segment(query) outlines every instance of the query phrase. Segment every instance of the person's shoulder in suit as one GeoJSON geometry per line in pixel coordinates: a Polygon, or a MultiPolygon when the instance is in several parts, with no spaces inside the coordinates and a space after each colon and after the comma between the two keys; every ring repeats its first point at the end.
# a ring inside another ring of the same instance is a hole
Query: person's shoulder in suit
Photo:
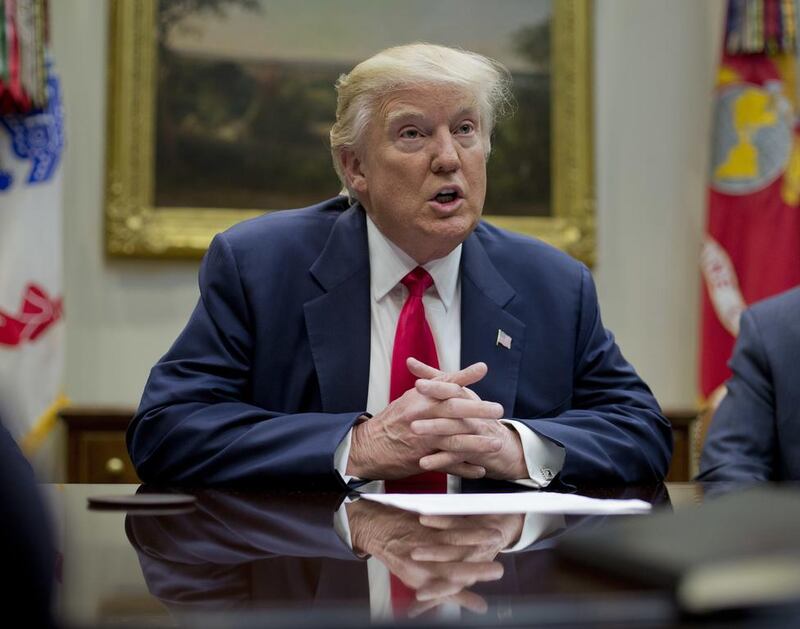
{"type": "MultiPolygon", "coordinates": [[[[756,327],[761,341],[765,346],[764,351],[770,356],[773,352],[784,353],[787,349],[787,344],[800,344],[800,286],[755,303],[742,316],[749,317],[756,327]]],[[[746,333],[752,332],[747,325],[743,330],[746,333]]]]}
{"type": "Polygon", "coordinates": [[[751,482],[800,478],[800,470],[795,453],[800,451],[800,389],[795,367],[800,359],[800,287],[752,304],[742,315],[739,333],[730,363],[732,376],[725,384],[727,392],[714,414],[701,456],[699,480],[711,481],[751,482]]]}
{"type": "Polygon", "coordinates": [[[513,288],[526,292],[532,288],[541,288],[541,284],[545,284],[573,289],[580,284],[582,272],[586,270],[585,265],[563,251],[539,239],[497,227],[485,221],[481,222],[474,232],[489,257],[513,288]]]}
{"type": "Polygon", "coordinates": [[[232,249],[238,253],[251,252],[262,255],[267,255],[296,247],[321,250],[324,246],[336,220],[352,206],[347,197],[338,196],[305,208],[272,211],[257,217],[240,222],[220,234],[232,249]]]}
{"type": "Polygon", "coordinates": [[[800,286],[755,303],[743,313],[740,324],[740,331],[731,365],[735,372],[747,376],[751,367],[757,367],[771,386],[776,417],[780,419],[790,405],[800,405],[800,382],[796,375],[796,366],[800,360],[800,286]]]}

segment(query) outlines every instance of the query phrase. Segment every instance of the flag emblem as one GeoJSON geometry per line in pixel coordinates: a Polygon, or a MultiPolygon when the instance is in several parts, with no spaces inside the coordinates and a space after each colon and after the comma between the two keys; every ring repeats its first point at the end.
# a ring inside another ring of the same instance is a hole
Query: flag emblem
{"type": "Polygon", "coordinates": [[[496,341],[496,345],[504,347],[506,349],[511,349],[512,337],[510,336],[501,329],[498,329],[496,341]]]}

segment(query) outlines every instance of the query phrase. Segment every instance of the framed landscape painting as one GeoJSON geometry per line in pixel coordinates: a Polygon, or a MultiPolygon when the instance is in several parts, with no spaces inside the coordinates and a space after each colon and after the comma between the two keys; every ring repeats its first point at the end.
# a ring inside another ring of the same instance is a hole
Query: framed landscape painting
{"type": "Polygon", "coordinates": [[[106,198],[106,248],[109,255],[147,257],[200,257],[214,235],[241,220],[269,211],[306,206],[336,195],[340,189],[329,154],[328,132],[335,116],[335,82],[338,76],[385,47],[419,40],[473,50],[503,62],[513,74],[515,105],[513,113],[497,123],[488,167],[488,189],[484,217],[495,224],[545,239],[591,265],[595,247],[592,151],[590,0],[336,0],[111,0],[106,198]]]}

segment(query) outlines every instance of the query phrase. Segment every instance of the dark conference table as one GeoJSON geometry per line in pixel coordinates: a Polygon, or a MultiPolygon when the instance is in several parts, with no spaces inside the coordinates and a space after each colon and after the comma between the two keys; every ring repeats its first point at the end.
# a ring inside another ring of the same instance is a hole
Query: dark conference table
{"type": "MultiPolygon", "coordinates": [[[[414,548],[434,538],[435,530],[421,526],[419,516],[360,499],[342,506],[343,494],[302,492],[273,493],[208,489],[186,492],[197,498],[193,506],[131,511],[90,509],[89,497],[155,491],[139,485],[66,484],[41,486],[52,511],[57,542],[56,618],[66,626],[216,626],[356,627],[393,622],[370,597],[371,570],[365,556],[356,555],[342,539],[342,531],[334,524],[338,508],[346,509],[353,543],[371,549],[370,539],[393,539],[382,559],[408,580],[428,583],[434,590],[457,586],[431,574],[457,574],[472,567],[454,563],[452,569],[413,558],[414,548]]],[[[401,622],[418,625],[501,626],[565,626],[589,624],[612,626],[670,626],[696,622],[678,613],[669,590],[603,575],[560,558],[555,550],[564,534],[601,527],[616,518],[648,516],[551,516],[529,547],[511,552],[499,552],[497,538],[469,561],[497,562],[503,566],[455,596],[460,602],[429,612],[421,602],[408,611],[421,615],[401,622]]],[[[703,502],[709,488],[696,483],[676,483],[651,487],[578,491],[591,497],[638,498],[651,502],[655,512],[684,510],[703,502]]],[[[487,526],[518,531],[522,516],[489,516],[492,522],[469,519],[436,524],[438,530],[450,528],[467,535],[487,526]]]]}

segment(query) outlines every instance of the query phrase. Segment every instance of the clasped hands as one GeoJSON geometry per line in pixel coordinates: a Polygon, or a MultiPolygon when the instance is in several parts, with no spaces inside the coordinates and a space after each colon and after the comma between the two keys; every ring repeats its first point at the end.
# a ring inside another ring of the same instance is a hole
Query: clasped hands
{"type": "Polygon", "coordinates": [[[524,516],[519,514],[468,516],[423,516],[362,499],[346,505],[353,548],[357,553],[376,557],[407,586],[415,591],[416,600],[407,612],[409,616],[415,616],[448,601],[477,613],[484,613],[488,608],[484,598],[468,589],[477,583],[499,580],[503,575],[503,565],[495,559],[499,552],[518,542],[524,523],[524,516]]]}
{"type": "Polygon", "coordinates": [[[468,387],[484,378],[488,371],[487,364],[480,362],[453,373],[445,373],[410,357],[406,366],[418,379],[414,387],[392,402],[382,411],[354,428],[347,470],[348,475],[366,479],[387,479],[402,478],[426,471],[440,471],[466,478],[489,478],[507,480],[516,480],[528,477],[521,441],[515,429],[500,422],[504,411],[500,404],[482,400],[468,387]]]}

